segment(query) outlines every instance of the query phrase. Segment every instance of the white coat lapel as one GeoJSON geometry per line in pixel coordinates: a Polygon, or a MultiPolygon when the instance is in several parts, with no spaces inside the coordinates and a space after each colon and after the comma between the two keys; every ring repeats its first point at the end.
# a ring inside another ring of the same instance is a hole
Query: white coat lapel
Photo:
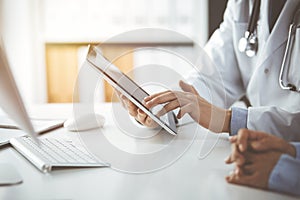
{"type": "MultiPolygon", "coordinates": [[[[296,10],[297,6],[300,1],[298,0],[287,0],[286,4],[285,4],[281,13],[278,19],[273,28],[273,30],[269,36],[269,37],[266,42],[263,52],[261,55],[261,57],[259,65],[261,64],[272,55],[273,55],[273,52],[277,50],[283,43],[287,41],[289,29],[289,27],[293,19],[293,15],[296,10]]],[[[262,17],[266,19],[267,19],[268,15],[266,15],[262,17]]],[[[268,27],[269,29],[269,24],[268,27]]]]}

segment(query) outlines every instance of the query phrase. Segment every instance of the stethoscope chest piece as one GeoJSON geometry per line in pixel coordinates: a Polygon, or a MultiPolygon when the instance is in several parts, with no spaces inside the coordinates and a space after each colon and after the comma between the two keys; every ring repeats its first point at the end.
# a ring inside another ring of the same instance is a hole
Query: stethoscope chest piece
{"type": "Polygon", "coordinates": [[[247,38],[243,37],[239,40],[238,47],[238,48],[240,52],[245,52],[247,47],[248,42],[247,38]]]}
{"type": "Polygon", "coordinates": [[[248,57],[252,57],[255,56],[258,49],[258,41],[256,33],[257,24],[259,16],[260,10],[260,0],[255,0],[254,3],[251,14],[247,29],[245,32],[244,36],[239,40],[238,48],[241,53],[245,53],[248,57]]]}
{"type": "Polygon", "coordinates": [[[250,34],[250,32],[248,31],[246,31],[244,37],[242,37],[239,41],[238,47],[240,52],[244,52],[248,57],[252,57],[255,56],[258,49],[258,41],[257,37],[255,33],[250,34]]]}

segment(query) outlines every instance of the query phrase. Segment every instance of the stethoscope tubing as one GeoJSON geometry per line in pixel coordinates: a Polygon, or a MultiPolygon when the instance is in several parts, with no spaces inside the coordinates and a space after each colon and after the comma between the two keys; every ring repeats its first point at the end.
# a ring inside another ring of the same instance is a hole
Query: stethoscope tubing
{"type": "Polygon", "coordinates": [[[284,55],[282,64],[280,70],[279,79],[278,77],[280,87],[284,90],[288,90],[296,92],[300,92],[300,88],[296,88],[298,87],[294,84],[290,83],[285,83],[284,80],[284,76],[283,78],[284,72],[286,67],[289,63],[288,59],[290,59],[292,48],[292,44],[295,40],[295,36],[297,28],[300,28],[300,8],[299,10],[300,5],[299,5],[293,19],[293,21],[289,28],[289,31],[287,43],[284,55]]]}
{"type": "Polygon", "coordinates": [[[254,3],[251,14],[250,19],[250,23],[249,21],[247,30],[249,33],[249,35],[254,34],[254,33],[258,19],[259,18],[260,8],[261,1],[259,0],[255,0],[254,3]]]}

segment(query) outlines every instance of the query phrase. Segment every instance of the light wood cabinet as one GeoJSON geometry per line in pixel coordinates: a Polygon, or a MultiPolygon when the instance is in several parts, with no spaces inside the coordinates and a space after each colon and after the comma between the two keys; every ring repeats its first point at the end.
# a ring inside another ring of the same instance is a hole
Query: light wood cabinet
{"type": "MultiPolygon", "coordinates": [[[[89,45],[84,43],[72,44],[59,44],[46,44],[46,63],[47,83],[48,103],[78,102],[79,100],[78,95],[73,96],[73,94],[78,94],[76,86],[76,82],[78,71],[78,50],[83,46],[89,45]]],[[[123,44],[125,45],[111,44],[106,44],[101,46],[103,54],[125,73],[130,71],[133,67],[133,55],[131,51],[136,45],[123,44]]],[[[106,81],[104,84],[104,98],[106,102],[117,101],[117,99],[113,98],[112,99],[113,89],[106,81]]]]}

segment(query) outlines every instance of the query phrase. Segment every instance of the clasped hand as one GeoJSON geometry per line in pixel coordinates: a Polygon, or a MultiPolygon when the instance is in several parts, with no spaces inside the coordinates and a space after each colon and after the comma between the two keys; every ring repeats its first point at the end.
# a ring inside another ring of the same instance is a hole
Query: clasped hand
{"type": "Polygon", "coordinates": [[[230,175],[225,178],[230,183],[240,184],[263,189],[268,189],[268,181],[271,173],[274,167],[282,154],[288,154],[294,157],[296,156],[296,151],[294,146],[279,138],[273,135],[261,132],[243,129],[238,132],[238,135],[234,136],[229,139],[232,144],[232,151],[229,157],[224,161],[228,164],[235,163],[236,166],[234,171],[230,175]]]}

